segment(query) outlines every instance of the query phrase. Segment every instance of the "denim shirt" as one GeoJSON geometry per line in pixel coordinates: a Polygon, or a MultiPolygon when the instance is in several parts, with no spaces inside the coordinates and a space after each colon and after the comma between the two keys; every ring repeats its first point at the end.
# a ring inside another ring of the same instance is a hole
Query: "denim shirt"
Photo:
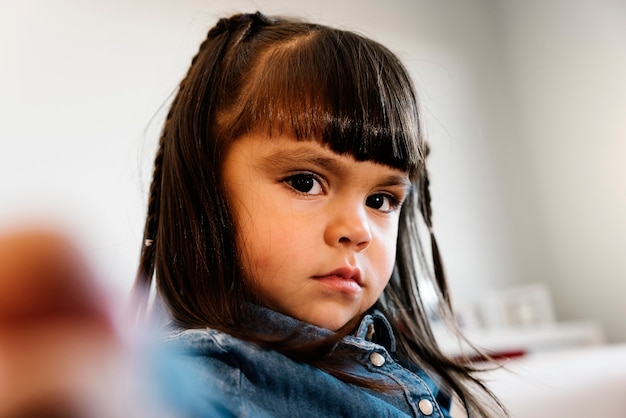
{"type": "MultiPolygon", "coordinates": [[[[379,391],[344,382],[313,366],[293,360],[280,353],[211,329],[192,329],[175,331],[167,337],[166,342],[175,348],[178,378],[169,379],[168,397],[174,396],[179,407],[185,410],[186,416],[199,417],[348,417],[449,417],[450,399],[423,370],[415,366],[403,365],[394,357],[395,341],[390,324],[380,311],[372,311],[364,316],[355,333],[344,338],[335,349],[348,350],[354,364],[350,371],[362,377],[384,382],[392,388],[379,391]]],[[[255,314],[260,322],[287,333],[297,327],[304,327],[307,335],[312,337],[328,335],[330,331],[313,326],[264,308],[257,308],[255,314]]]]}

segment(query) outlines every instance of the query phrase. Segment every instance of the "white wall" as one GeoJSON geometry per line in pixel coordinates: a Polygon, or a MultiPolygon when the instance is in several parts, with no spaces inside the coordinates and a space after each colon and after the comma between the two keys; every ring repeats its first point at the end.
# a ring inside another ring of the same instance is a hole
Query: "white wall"
{"type": "Polygon", "coordinates": [[[520,105],[519,115],[529,163],[526,179],[534,187],[536,201],[528,203],[525,210],[538,216],[539,222],[535,229],[542,231],[540,238],[549,258],[545,276],[554,294],[557,312],[562,319],[592,318],[603,321],[610,341],[626,341],[626,305],[623,301],[626,290],[626,168],[624,162],[626,152],[626,3],[620,0],[573,1],[561,0],[532,0],[523,2],[495,1],[500,7],[512,70],[512,80],[520,105]]]}
{"type": "MultiPolygon", "coordinates": [[[[0,9],[0,229],[38,218],[59,223],[80,241],[102,277],[125,292],[131,284],[137,258],[153,154],[164,112],[161,107],[184,73],[203,36],[218,17],[242,10],[290,14],[358,31],[379,40],[398,53],[413,74],[422,102],[433,153],[431,163],[436,228],[456,301],[470,305],[486,289],[527,281],[551,280],[554,285],[571,277],[566,253],[556,253],[563,226],[547,226],[572,204],[571,198],[550,191],[566,178],[554,177],[549,164],[563,145],[556,119],[549,139],[551,153],[538,152],[539,138],[547,137],[534,120],[551,109],[538,90],[520,98],[529,69],[518,62],[536,58],[530,44],[527,24],[540,16],[539,3],[526,6],[493,0],[458,1],[398,0],[381,2],[284,0],[230,1],[179,0],[175,2],[147,0],[121,1],[1,0],[0,9]],[[546,102],[540,113],[529,103],[546,102]],[[550,211],[554,197],[561,198],[554,212],[550,211]]],[[[598,263],[582,250],[576,254],[580,276],[588,277],[598,263]]],[[[596,169],[617,170],[618,141],[613,140],[612,165],[602,164],[603,154],[595,150],[596,169]]],[[[558,298],[560,313],[567,317],[585,316],[594,312],[571,310],[558,298]]],[[[586,98],[606,103],[614,97],[595,98],[589,89],[586,98]]],[[[599,190],[589,185],[587,191],[609,192],[609,182],[599,190]]],[[[588,148],[565,147],[576,156],[588,148]]],[[[547,34],[553,21],[545,20],[541,29],[547,34]]],[[[619,260],[604,253],[603,260],[619,260]]]]}

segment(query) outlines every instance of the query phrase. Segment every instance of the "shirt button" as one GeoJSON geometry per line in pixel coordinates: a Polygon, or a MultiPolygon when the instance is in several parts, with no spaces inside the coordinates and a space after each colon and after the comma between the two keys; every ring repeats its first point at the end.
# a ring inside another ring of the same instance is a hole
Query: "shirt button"
{"type": "Polygon", "coordinates": [[[370,360],[373,365],[379,367],[385,364],[385,357],[381,354],[377,352],[374,352],[370,354],[370,360]]]}
{"type": "Polygon", "coordinates": [[[418,406],[419,409],[424,415],[429,416],[433,413],[433,406],[432,402],[427,399],[423,399],[419,401],[418,406]]]}

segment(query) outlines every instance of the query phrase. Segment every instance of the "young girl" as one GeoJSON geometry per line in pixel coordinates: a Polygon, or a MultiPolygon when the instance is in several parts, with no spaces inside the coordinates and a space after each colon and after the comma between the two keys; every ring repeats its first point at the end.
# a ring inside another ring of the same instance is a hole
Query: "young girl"
{"type": "Polygon", "coordinates": [[[198,397],[188,402],[237,416],[449,416],[451,399],[457,396],[471,417],[499,413],[498,404],[471,374],[473,368],[447,358],[437,347],[428,320],[432,313],[421,299],[421,286],[434,286],[440,299],[437,309],[444,318],[452,317],[447,289],[432,229],[425,147],[415,95],[406,70],[389,50],[377,43],[353,33],[290,19],[266,17],[259,13],[222,18],[208,33],[173,101],[164,126],[156,158],[136,289],[144,295],[155,273],[158,299],[163,302],[175,328],[168,341],[182,350],[187,378],[198,397]],[[418,235],[418,221],[430,230],[433,269],[429,268],[418,235]]]}

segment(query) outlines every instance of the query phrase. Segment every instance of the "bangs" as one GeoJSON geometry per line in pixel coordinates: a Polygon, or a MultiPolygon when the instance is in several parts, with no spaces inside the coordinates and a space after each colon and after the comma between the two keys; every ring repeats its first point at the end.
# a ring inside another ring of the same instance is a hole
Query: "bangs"
{"type": "Polygon", "coordinates": [[[348,154],[360,161],[371,161],[393,167],[415,175],[423,162],[417,105],[412,85],[404,68],[391,52],[381,45],[354,34],[331,30],[323,32],[313,30],[305,34],[300,34],[260,54],[246,78],[237,100],[226,118],[222,117],[222,129],[227,129],[231,135],[241,135],[252,132],[265,133],[269,136],[286,135],[298,140],[317,140],[339,154],[348,154]]]}

